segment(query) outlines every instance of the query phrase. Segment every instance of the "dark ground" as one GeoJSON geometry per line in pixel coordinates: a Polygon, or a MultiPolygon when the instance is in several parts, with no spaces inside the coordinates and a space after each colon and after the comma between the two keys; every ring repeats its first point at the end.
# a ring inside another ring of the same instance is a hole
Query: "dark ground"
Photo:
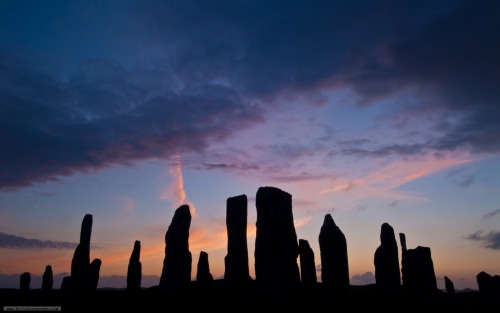
{"type": "Polygon", "coordinates": [[[179,312],[195,310],[217,311],[245,312],[263,309],[276,308],[298,310],[308,313],[312,310],[319,310],[327,312],[341,312],[366,310],[379,312],[379,310],[404,312],[413,311],[421,312],[434,309],[449,311],[476,312],[485,310],[495,312],[500,312],[500,299],[486,298],[477,291],[457,292],[453,298],[445,292],[439,291],[432,295],[410,297],[406,296],[392,297],[382,297],[377,292],[375,285],[351,286],[349,295],[337,296],[322,289],[321,282],[312,288],[301,287],[280,294],[259,288],[254,281],[245,289],[227,288],[223,280],[217,280],[208,286],[203,286],[195,282],[181,292],[174,293],[154,287],[144,288],[135,292],[130,292],[124,289],[99,289],[92,293],[73,295],[67,294],[59,289],[54,289],[48,292],[37,289],[22,291],[18,289],[0,289],[0,302],[2,309],[6,310],[5,306],[28,306],[56,306],[61,307],[61,311],[74,312],[119,311],[117,310],[147,312],[179,312]]]}

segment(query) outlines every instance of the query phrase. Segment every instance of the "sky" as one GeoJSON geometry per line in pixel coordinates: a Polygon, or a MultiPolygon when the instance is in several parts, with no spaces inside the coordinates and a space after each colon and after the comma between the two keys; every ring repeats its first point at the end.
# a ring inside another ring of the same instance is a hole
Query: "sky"
{"type": "Polygon", "coordinates": [[[430,246],[439,288],[444,288],[444,275],[450,278],[458,289],[477,289],[476,276],[481,271],[500,276],[500,3],[496,1],[406,1],[204,0],[37,1],[0,0],[0,287],[19,288],[19,274],[30,271],[32,278],[31,288],[40,288],[45,265],[52,265],[57,289],[69,270],[85,213],[93,216],[90,258],[102,259],[99,287],[125,287],[127,266],[135,240],[141,240],[142,287],[159,284],[165,248],[164,237],[176,208],[188,203],[192,216],[189,239],[194,281],[200,251],[208,252],[211,274],[217,279],[223,278],[227,241],[225,218],[227,198],[243,194],[248,196],[248,232],[249,268],[254,279],[255,197],[258,187],[274,186],[291,194],[296,237],[307,240],[313,249],[319,280],[321,265],[318,237],[325,215],[329,213],[346,237],[351,285],[374,284],[374,252],[380,244],[380,226],[387,221],[398,234],[405,233],[408,247],[430,246]]]}

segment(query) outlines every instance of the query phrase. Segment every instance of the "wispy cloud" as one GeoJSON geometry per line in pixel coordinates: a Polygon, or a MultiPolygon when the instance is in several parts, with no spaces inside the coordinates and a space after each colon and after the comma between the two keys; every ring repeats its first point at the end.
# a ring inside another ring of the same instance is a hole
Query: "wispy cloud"
{"type": "Polygon", "coordinates": [[[180,156],[178,154],[172,158],[172,162],[170,164],[169,173],[172,179],[171,183],[168,187],[164,189],[160,196],[160,199],[173,201],[177,207],[185,204],[189,205],[191,214],[193,217],[196,216],[196,208],[194,204],[188,200],[186,192],[184,186],[184,180],[182,170],[182,161],[180,156]]]}
{"type": "Polygon", "coordinates": [[[483,214],[483,219],[487,219],[493,217],[498,214],[500,213],[500,209],[497,209],[497,210],[483,214]]]}
{"type": "Polygon", "coordinates": [[[5,233],[0,232],[0,247],[10,249],[75,249],[78,243],[59,241],[42,240],[36,239],[32,239],[5,233]]]}
{"type": "Polygon", "coordinates": [[[466,188],[473,184],[474,180],[475,180],[475,176],[473,175],[466,177],[465,178],[461,180],[456,183],[457,186],[465,189],[466,188]]]}
{"type": "Polygon", "coordinates": [[[500,250],[500,232],[491,231],[483,236],[483,230],[479,230],[467,236],[466,235],[466,239],[474,241],[482,242],[482,245],[486,248],[497,250],[500,250]]]}

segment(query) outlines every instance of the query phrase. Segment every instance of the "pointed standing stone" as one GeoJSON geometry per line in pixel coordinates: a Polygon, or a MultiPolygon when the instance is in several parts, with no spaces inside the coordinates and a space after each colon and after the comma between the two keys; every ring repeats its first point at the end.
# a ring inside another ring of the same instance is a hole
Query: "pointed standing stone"
{"type": "Polygon", "coordinates": [[[42,281],[42,285],[41,289],[46,291],[51,290],[52,290],[53,284],[53,274],[52,267],[49,265],[47,265],[45,270],[43,274],[42,281]]]}
{"type": "Polygon", "coordinates": [[[301,280],[303,285],[308,287],[315,286],[317,282],[316,269],[314,257],[314,253],[307,240],[303,239],[299,239],[299,254],[300,258],[301,280]]]}
{"type": "Polygon", "coordinates": [[[134,244],[133,250],[130,258],[127,273],[127,290],[140,290],[141,286],[142,272],[142,265],[140,261],[140,252],[141,248],[140,241],[136,240],[134,244]]]}
{"type": "Polygon", "coordinates": [[[89,268],[88,276],[86,285],[86,289],[93,292],[97,289],[99,278],[100,268],[102,263],[100,259],[96,258],[90,263],[89,268]]]}
{"type": "Polygon", "coordinates": [[[335,224],[331,214],[326,214],[324,220],[324,222],[321,228],[319,236],[319,242],[321,257],[321,263],[322,269],[321,274],[323,287],[328,290],[333,290],[334,294],[339,295],[344,295],[349,293],[350,285],[348,263],[347,245],[345,236],[337,225],[335,224]]]}
{"type": "Polygon", "coordinates": [[[228,242],[227,243],[227,254],[224,259],[225,263],[224,281],[231,286],[245,286],[251,279],[249,273],[249,264],[247,242],[247,195],[240,195],[238,196],[227,198],[226,209],[226,221],[228,242]]]}
{"type": "Polygon", "coordinates": [[[257,220],[256,224],[255,257],[255,270],[256,282],[261,286],[268,289],[269,291],[281,294],[297,287],[300,283],[300,274],[297,262],[298,252],[298,242],[293,222],[292,203],[292,196],[286,192],[274,187],[260,187],[257,192],[256,198],[257,220]]]}
{"type": "Polygon", "coordinates": [[[399,296],[401,287],[401,282],[398,251],[397,242],[395,236],[394,229],[387,223],[382,223],[380,236],[381,244],[376,250],[374,257],[375,273],[376,285],[379,292],[386,295],[390,295],[399,296]]]}
{"type": "Polygon", "coordinates": [[[192,258],[191,252],[189,250],[189,232],[191,220],[191,215],[189,205],[182,205],[176,209],[170,225],[166,233],[165,238],[166,247],[165,248],[165,255],[159,287],[173,291],[178,291],[187,287],[191,280],[192,258]]]}
{"type": "Polygon", "coordinates": [[[447,294],[451,296],[455,296],[456,293],[455,290],[453,282],[446,276],[444,277],[445,283],[445,288],[447,292],[447,294]]]}
{"type": "Polygon", "coordinates": [[[210,271],[208,258],[208,254],[204,251],[201,251],[200,253],[198,262],[197,267],[197,274],[196,278],[198,282],[202,284],[206,284],[211,282],[213,281],[213,277],[210,271]]]}

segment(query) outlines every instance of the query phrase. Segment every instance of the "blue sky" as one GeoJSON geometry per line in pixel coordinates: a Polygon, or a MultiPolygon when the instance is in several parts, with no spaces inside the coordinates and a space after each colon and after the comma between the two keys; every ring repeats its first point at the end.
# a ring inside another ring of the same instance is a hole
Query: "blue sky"
{"type": "Polygon", "coordinates": [[[189,242],[195,270],[199,251],[207,251],[213,277],[223,276],[223,259],[226,253],[225,206],[226,198],[245,193],[248,197],[248,242],[252,275],[255,228],[255,195],[259,186],[275,186],[292,194],[297,237],[309,240],[319,266],[318,234],[325,215],[330,212],[347,239],[351,284],[374,283],[373,255],[379,243],[380,226],[385,222],[407,235],[408,247],[430,246],[439,286],[443,287],[445,274],[460,288],[477,288],[474,276],[482,270],[494,275],[500,273],[500,119],[500,30],[498,1],[228,1],[204,1],[0,1],[0,286],[17,287],[16,275],[26,271],[39,276],[49,263],[56,274],[68,272],[81,221],[86,213],[94,215],[91,258],[101,258],[101,285],[125,286],[126,267],[135,240],[141,240],[143,271],[151,285],[161,274],[165,233],[177,206],[189,204],[193,213],[189,242]]]}

